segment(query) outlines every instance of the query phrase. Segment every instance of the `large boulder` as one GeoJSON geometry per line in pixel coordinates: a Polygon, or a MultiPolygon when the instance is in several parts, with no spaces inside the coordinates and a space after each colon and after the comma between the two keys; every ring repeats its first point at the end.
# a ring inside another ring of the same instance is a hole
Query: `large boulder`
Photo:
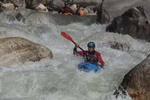
{"type": "Polygon", "coordinates": [[[148,57],[139,64],[136,66],[124,76],[124,78],[121,84],[118,89],[118,90],[115,91],[115,94],[116,96],[121,95],[125,95],[127,94],[126,91],[128,92],[129,96],[131,96],[133,100],[150,100],[150,85],[149,87],[150,83],[150,54],[148,57]]]}
{"type": "Polygon", "coordinates": [[[150,27],[149,20],[147,18],[145,11],[143,7],[135,7],[137,8],[132,8],[127,11],[122,15],[118,17],[115,18],[112,23],[108,26],[107,25],[106,31],[113,32],[115,32],[123,34],[128,34],[133,37],[140,39],[144,39],[145,40],[150,41],[150,27]]]}
{"type": "Polygon", "coordinates": [[[10,66],[11,64],[18,63],[23,63],[27,61],[39,61],[44,58],[52,58],[53,56],[51,50],[50,50],[47,48],[39,44],[33,43],[33,42],[23,38],[17,37],[9,37],[11,38],[6,38],[0,39],[0,65],[3,66],[10,66]]]}
{"type": "MultiPolygon", "coordinates": [[[[150,5],[149,7],[150,3],[149,0],[105,0],[104,5],[106,8],[110,16],[111,20],[118,16],[119,16],[124,12],[133,7],[142,6],[146,8],[149,13],[149,11],[150,5]]],[[[99,0],[101,1],[103,0],[99,0]]]]}

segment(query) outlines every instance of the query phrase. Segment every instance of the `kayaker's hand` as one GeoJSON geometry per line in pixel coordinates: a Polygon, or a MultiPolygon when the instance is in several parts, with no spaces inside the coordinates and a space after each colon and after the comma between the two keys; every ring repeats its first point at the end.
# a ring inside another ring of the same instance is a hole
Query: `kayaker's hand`
{"type": "Polygon", "coordinates": [[[103,66],[103,64],[102,64],[99,62],[97,63],[99,67],[100,66],[101,68],[105,68],[103,66]]]}
{"type": "Polygon", "coordinates": [[[73,54],[76,54],[77,52],[77,48],[80,46],[77,44],[75,44],[75,46],[73,50],[73,54]]]}
{"type": "Polygon", "coordinates": [[[99,61],[98,64],[97,62],[98,66],[102,66],[102,65],[99,61]]]}

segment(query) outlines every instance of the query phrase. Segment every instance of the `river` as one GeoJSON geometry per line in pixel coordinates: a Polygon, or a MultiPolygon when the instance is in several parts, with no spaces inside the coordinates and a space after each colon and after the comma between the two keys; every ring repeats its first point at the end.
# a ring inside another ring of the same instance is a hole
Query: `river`
{"type": "Polygon", "coordinates": [[[0,38],[11,37],[22,37],[45,46],[52,50],[54,58],[50,60],[48,59],[44,59],[38,62],[27,62],[24,64],[17,63],[9,67],[1,66],[0,69],[0,99],[3,100],[130,100],[132,99],[128,96],[125,98],[120,97],[116,99],[113,93],[122,81],[125,74],[136,65],[142,61],[150,52],[150,43],[140,40],[135,39],[127,35],[122,35],[117,33],[113,33],[105,32],[106,25],[95,24],[94,21],[88,18],[74,17],[70,17],[59,15],[53,15],[41,13],[34,13],[24,12],[25,20],[24,22],[16,20],[13,13],[9,12],[5,12],[0,14],[0,38]],[[82,72],[77,69],[77,65],[83,60],[80,56],[76,56],[72,55],[74,44],[67,40],[63,38],[60,34],[61,31],[63,31],[70,35],[82,48],[87,49],[87,43],[93,40],[96,44],[96,50],[100,52],[105,62],[105,69],[103,69],[97,73],[92,72],[88,73],[82,72]],[[129,46],[129,50],[125,49],[123,50],[119,50],[111,48],[111,43],[115,42],[126,44],[129,46]]]}

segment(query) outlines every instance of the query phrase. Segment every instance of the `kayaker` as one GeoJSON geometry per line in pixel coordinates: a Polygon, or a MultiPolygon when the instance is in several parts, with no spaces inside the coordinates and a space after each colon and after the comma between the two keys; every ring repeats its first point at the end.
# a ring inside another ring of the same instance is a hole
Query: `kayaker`
{"type": "Polygon", "coordinates": [[[88,50],[84,51],[77,51],[77,49],[79,46],[80,45],[76,44],[73,50],[73,53],[77,55],[79,54],[80,55],[84,57],[85,62],[88,62],[99,66],[103,68],[104,64],[105,64],[101,56],[100,52],[96,51],[95,48],[95,43],[94,42],[90,42],[87,44],[88,50]]]}
{"type": "Polygon", "coordinates": [[[74,15],[74,11],[70,8],[68,3],[66,2],[65,1],[65,6],[64,7],[60,9],[59,13],[61,13],[65,15],[74,15]]]}

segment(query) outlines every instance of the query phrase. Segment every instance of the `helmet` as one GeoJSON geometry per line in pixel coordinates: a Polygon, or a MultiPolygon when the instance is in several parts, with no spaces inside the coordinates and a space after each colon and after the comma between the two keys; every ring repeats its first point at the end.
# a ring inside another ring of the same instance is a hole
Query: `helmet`
{"type": "Polygon", "coordinates": [[[91,48],[95,48],[95,43],[93,42],[89,42],[87,45],[87,47],[91,48]]]}

